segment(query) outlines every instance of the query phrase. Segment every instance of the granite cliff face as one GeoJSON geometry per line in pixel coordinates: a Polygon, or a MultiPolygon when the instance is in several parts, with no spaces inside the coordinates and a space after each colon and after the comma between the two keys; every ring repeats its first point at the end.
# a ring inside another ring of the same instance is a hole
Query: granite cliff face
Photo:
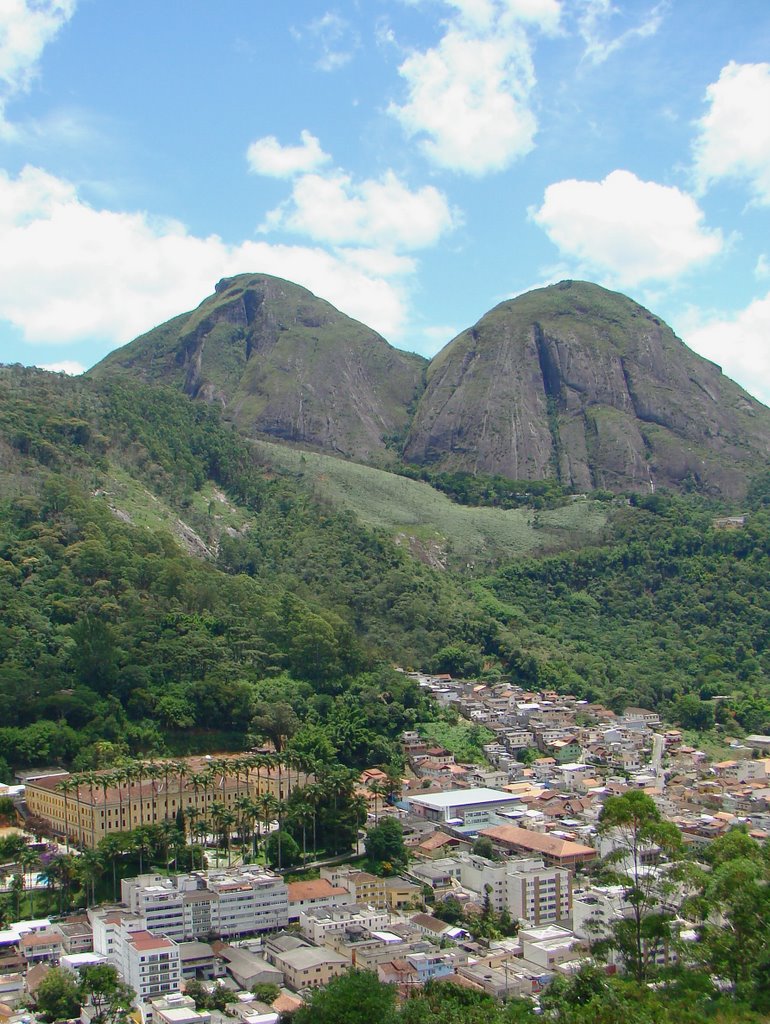
{"type": "Polygon", "coordinates": [[[194,311],[171,320],[110,355],[90,372],[96,375],[128,373],[148,382],[171,384],[184,390],[191,398],[220,403],[243,432],[316,447],[364,461],[387,455],[384,437],[403,432],[408,422],[408,408],[421,385],[426,359],[394,349],[376,332],[343,314],[302,287],[267,275],[243,275],[219,282],[214,293],[194,311]]]}
{"type": "Polygon", "coordinates": [[[426,387],[413,418],[403,453],[407,460],[445,468],[500,473],[519,480],[555,477],[580,491],[596,488],[644,490],[660,484],[677,490],[695,488],[712,494],[739,497],[745,492],[747,476],[763,467],[770,455],[770,411],[724,376],[719,367],[692,352],[653,314],[626,297],[589,283],[565,281],[500,304],[436,355],[429,368],[426,387]]]}
{"type": "Polygon", "coordinates": [[[556,478],[573,489],[647,490],[658,486],[741,499],[752,475],[766,468],[770,455],[770,411],[723,375],[719,367],[690,351],[659,318],[625,296],[585,282],[566,281],[503,302],[452,341],[431,361],[393,349],[381,336],[295,284],[265,275],[244,275],[219,282],[215,293],[191,313],[179,316],[111,354],[90,372],[97,375],[126,374],[180,388],[194,399],[220,403],[242,432],[313,447],[365,462],[395,462],[392,439],[402,439],[404,461],[445,469],[497,473],[516,479],[556,478]]]}

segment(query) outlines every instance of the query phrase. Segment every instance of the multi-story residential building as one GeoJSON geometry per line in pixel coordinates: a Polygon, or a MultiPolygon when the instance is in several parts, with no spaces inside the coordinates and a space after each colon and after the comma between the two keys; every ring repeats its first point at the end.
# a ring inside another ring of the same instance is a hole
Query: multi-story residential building
{"type": "Polygon", "coordinates": [[[135,990],[138,1001],[145,1002],[154,997],[178,992],[181,984],[181,968],[178,944],[172,938],[154,934],[147,930],[145,919],[140,915],[127,911],[109,910],[103,911],[92,911],[90,915],[93,927],[95,953],[104,957],[114,965],[125,982],[135,990]]]}
{"type": "Polygon", "coordinates": [[[500,861],[493,861],[478,855],[462,854],[458,857],[416,866],[411,870],[415,877],[441,891],[435,882],[443,876],[450,880],[444,891],[451,889],[453,881],[474,893],[483,901],[488,899],[491,908],[497,912],[507,909],[511,916],[533,926],[566,919],[571,912],[572,890],[570,871],[560,867],[546,866],[541,858],[521,857],[500,861]]]}
{"type": "Polygon", "coordinates": [[[42,931],[29,932],[21,936],[20,945],[20,950],[28,965],[47,962],[58,962],[63,952],[62,936],[52,928],[42,931]]]}
{"type": "Polygon", "coordinates": [[[542,857],[545,863],[571,870],[578,868],[597,857],[597,851],[593,848],[551,835],[547,835],[515,826],[502,825],[482,830],[481,834],[490,838],[494,844],[507,852],[542,857]]]}
{"type": "MultiPolygon", "coordinates": [[[[614,924],[633,915],[633,908],[626,898],[624,886],[615,886],[593,886],[575,897],[573,905],[573,928],[575,936],[588,943],[607,937],[610,933],[614,924]]],[[[645,938],[643,944],[643,952],[646,958],[660,966],[665,966],[676,961],[675,944],[664,941],[656,942],[653,949],[645,938]]],[[[612,963],[619,965],[621,961],[618,953],[615,951],[610,953],[612,963]]]]}
{"type": "Polygon", "coordinates": [[[355,904],[348,907],[333,909],[320,909],[304,911],[300,914],[300,931],[315,944],[323,944],[327,935],[355,930],[369,932],[386,929],[389,922],[388,913],[369,906],[355,904]]]}
{"type": "Polygon", "coordinates": [[[147,930],[131,932],[117,948],[118,964],[118,971],[126,982],[137,994],[137,998],[144,1002],[156,996],[178,992],[180,988],[181,976],[178,944],[166,937],[154,935],[147,930]]]}
{"type": "Polygon", "coordinates": [[[72,916],[67,919],[53,923],[53,927],[61,936],[63,951],[67,954],[73,954],[89,952],[93,949],[93,936],[91,926],[86,915],[72,916]]]}
{"type": "Polygon", "coordinates": [[[572,907],[572,884],[570,872],[566,869],[546,866],[542,860],[534,858],[518,858],[508,862],[506,866],[506,889],[507,907],[512,917],[524,921],[533,926],[564,920],[569,917],[572,907]]]}
{"type": "Polygon", "coordinates": [[[299,921],[302,911],[311,912],[317,909],[332,908],[352,905],[355,901],[351,892],[342,886],[334,886],[326,878],[288,883],[288,922],[299,921]]]}
{"type": "Polygon", "coordinates": [[[333,886],[345,888],[351,893],[354,902],[358,904],[368,904],[380,909],[384,909],[388,906],[387,887],[384,879],[367,872],[344,865],[330,867],[321,867],[320,872],[321,878],[330,882],[333,886]]]}
{"type": "Polygon", "coordinates": [[[144,1024],[211,1024],[211,1012],[204,1010],[198,1011],[195,1006],[195,1002],[192,997],[177,993],[152,999],[144,1012],[144,1024]]]}
{"type": "Polygon", "coordinates": [[[283,973],[286,984],[296,991],[324,987],[334,978],[346,972],[350,967],[350,963],[343,955],[325,947],[315,947],[296,936],[281,934],[271,937],[265,944],[265,955],[268,962],[279,968],[283,973]]]}
{"type": "Polygon", "coordinates": [[[214,935],[224,938],[232,938],[284,928],[288,922],[288,888],[281,877],[262,870],[239,869],[231,871],[199,872],[166,878],[159,876],[141,876],[123,881],[121,887],[123,902],[146,921],[149,929],[179,941],[188,941],[214,935]]]}
{"type": "Polygon", "coordinates": [[[268,792],[283,801],[295,786],[308,784],[313,777],[292,767],[266,764],[256,767],[256,757],[249,768],[249,755],[228,755],[219,758],[191,757],[176,761],[140,762],[124,771],[106,770],[87,777],[62,774],[47,776],[26,781],[25,800],[30,812],[48,822],[55,834],[68,837],[82,846],[95,847],[104,836],[147,824],[176,819],[179,811],[206,820],[214,803],[233,810],[237,800],[246,795],[255,798],[268,792]]]}

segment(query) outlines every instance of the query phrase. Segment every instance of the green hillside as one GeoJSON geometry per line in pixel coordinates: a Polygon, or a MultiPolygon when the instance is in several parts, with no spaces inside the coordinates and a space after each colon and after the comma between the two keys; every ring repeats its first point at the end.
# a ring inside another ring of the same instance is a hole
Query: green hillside
{"type": "Polygon", "coordinates": [[[291,472],[294,477],[311,487],[316,497],[334,506],[349,509],[362,523],[383,529],[423,560],[438,567],[481,564],[599,542],[607,526],[607,506],[599,501],[585,500],[570,502],[559,508],[547,510],[483,508],[460,505],[426,483],[337,458],[256,440],[254,448],[267,463],[291,472]]]}
{"type": "Polygon", "coordinates": [[[0,681],[0,769],[57,760],[87,767],[115,754],[209,749],[245,743],[253,717],[262,706],[289,701],[297,716],[299,746],[358,764],[389,761],[397,732],[434,714],[417,687],[392,669],[393,664],[556,688],[613,704],[644,703],[689,728],[713,730],[713,742],[749,731],[770,731],[770,527],[768,478],[758,478],[749,492],[747,523],[734,533],[714,529],[713,517],[724,509],[702,499],[657,495],[610,502],[575,501],[556,508],[478,508],[456,505],[429,485],[338,459],[242,439],[213,406],[192,402],[179,392],[125,381],[78,379],[10,366],[0,369],[0,681]]]}

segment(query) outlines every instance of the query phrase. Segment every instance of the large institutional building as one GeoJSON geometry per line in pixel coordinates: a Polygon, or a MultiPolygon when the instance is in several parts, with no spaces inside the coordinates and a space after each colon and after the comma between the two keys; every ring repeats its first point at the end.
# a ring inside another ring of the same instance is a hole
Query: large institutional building
{"type": "Polygon", "coordinates": [[[226,755],[218,758],[194,757],[172,761],[136,762],[125,769],[113,769],[76,776],[61,774],[41,777],[27,782],[25,796],[28,811],[49,823],[54,833],[86,847],[95,847],[104,836],[142,826],[176,820],[180,808],[188,818],[209,819],[215,804],[234,811],[240,799],[247,796],[253,800],[267,794],[284,801],[295,786],[307,784],[313,777],[293,767],[258,762],[247,755],[226,755]]]}

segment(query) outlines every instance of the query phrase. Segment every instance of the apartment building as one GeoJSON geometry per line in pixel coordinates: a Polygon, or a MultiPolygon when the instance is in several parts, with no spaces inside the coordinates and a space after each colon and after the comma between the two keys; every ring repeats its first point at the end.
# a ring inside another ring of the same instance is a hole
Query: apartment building
{"type": "Polygon", "coordinates": [[[147,929],[146,919],[141,915],[127,911],[109,909],[90,911],[94,937],[94,953],[103,956],[114,965],[125,982],[133,988],[140,1002],[179,991],[181,982],[181,969],[179,947],[175,941],[167,936],[154,934],[147,929]]]}
{"type": "Polygon", "coordinates": [[[325,987],[334,978],[346,972],[350,967],[350,963],[343,955],[325,947],[315,947],[298,937],[286,933],[271,937],[265,944],[265,956],[268,962],[279,968],[283,973],[286,984],[295,991],[325,987]]]}
{"type": "Polygon", "coordinates": [[[349,906],[354,903],[353,895],[349,890],[341,886],[334,886],[326,878],[288,883],[288,922],[299,921],[302,911],[311,912],[317,909],[345,906],[349,906]]]}
{"type": "Polygon", "coordinates": [[[346,888],[352,896],[354,902],[358,904],[368,904],[380,909],[385,909],[388,905],[388,900],[386,880],[368,872],[352,868],[346,865],[341,866],[323,867],[319,870],[321,878],[330,882],[332,886],[346,888]]]}
{"type": "Polygon", "coordinates": [[[361,932],[371,932],[387,929],[389,922],[388,912],[378,910],[371,906],[353,905],[345,908],[308,910],[301,912],[299,921],[301,933],[315,944],[323,944],[328,935],[354,931],[361,932]]]}
{"type": "Polygon", "coordinates": [[[267,871],[239,869],[231,871],[202,872],[168,877],[146,875],[121,881],[122,901],[134,912],[142,916],[150,930],[178,941],[189,941],[215,935],[227,939],[284,928],[288,922],[288,888],[282,878],[267,871]]]}
{"type": "Polygon", "coordinates": [[[569,917],[572,909],[572,884],[570,872],[566,869],[546,866],[542,860],[534,858],[520,858],[508,862],[506,875],[507,891],[507,906],[511,916],[533,926],[564,920],[569,917]]]}
{"type": "Polygon", "coordinates": [[[542,859],[535,857],[520,857],[497,862],[474,854],[462,854],[455,858],[414,867],[413,873],[433,885],[430,875],[441,864],[446,875],[474,893],[482,900],[488,899],[492,909],[497,912],[507,909],[511,916],[534,926],[566,919],[570,914],[572,903],[572,888],[570,872],[563,868],[545,865],[542,859]]]}
{"type": "Polygon", "coordinates": [[[125,982],[137,992],[137,998],[143,1002],[161,995],[179,992],[181,981],[181,972],[178,944],[167,937],[154,935],[147,930],[132,931],[117,947],[118,969],[125,982]]]}

